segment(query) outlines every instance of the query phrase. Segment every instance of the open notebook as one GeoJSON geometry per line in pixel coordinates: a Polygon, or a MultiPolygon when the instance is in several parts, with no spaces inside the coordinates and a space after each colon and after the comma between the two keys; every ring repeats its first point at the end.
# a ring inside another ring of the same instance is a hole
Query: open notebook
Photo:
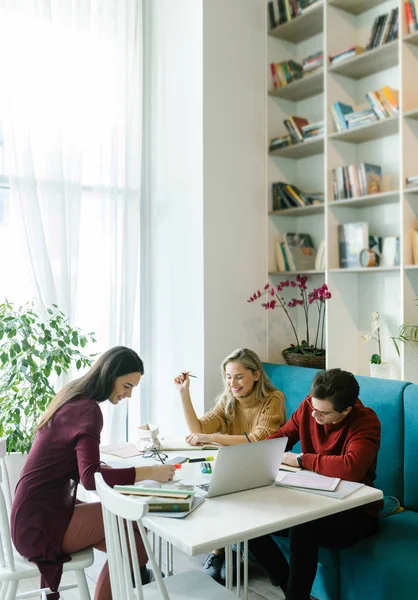
{"type": "Polygon", "coordinates": [[[193,446],[187,443],[184,437],[178,436],[180,437],[166,437],[160,439],[161,445],[161,449],[166,451],[187,450],[199,450],[206,449],[204,450],[217,449],[222,446],[219,444],[206,444],[197,446],[193,446]]]}

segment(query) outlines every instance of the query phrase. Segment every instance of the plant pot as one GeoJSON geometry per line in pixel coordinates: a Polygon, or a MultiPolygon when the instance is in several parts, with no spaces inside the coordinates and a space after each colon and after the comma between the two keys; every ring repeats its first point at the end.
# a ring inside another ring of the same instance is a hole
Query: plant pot
{"type": "Polygon", "coordinates": [[[297,366],[320,369],[325,369],[326,361],[326,357],[325,353],[321,355],[309,354],[305,354],[293,352],[292,349],[288,348],[282,351],[282,355],[288,365],[297,366]]]}
{"type": "Polygon", "coordinates": [[[370,363],[370,377],[388,379],[391,377],[391,366],[389,362],[383,362],[379,364],[370,363]]]}
{"type": "Polygon", "coordinates": [[[11,452],[10,454],[6,454],[5,461],[10,487],[12,499],[13,499],[15,493],[15,489],[20,477],[21,472],[29,454],[23,454],[20,452],[11,452]]]}

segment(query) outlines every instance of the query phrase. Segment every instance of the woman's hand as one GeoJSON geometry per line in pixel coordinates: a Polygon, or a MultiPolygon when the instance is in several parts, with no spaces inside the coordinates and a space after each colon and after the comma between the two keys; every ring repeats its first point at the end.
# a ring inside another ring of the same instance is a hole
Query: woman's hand
{"type": "Polygon", "coordinates": [[[184,392],[189,390],[190,384],[189,373],[187,372],[181,372],[176,378],[175,376],[174,382],[177,389],[180,393],[184,392]]]}
{"type": "Polygon", "coordinates": [[[170,464],[171,465],[156,465],[151,467],[152,471],[152,480],[154,480],[162,483],[166,483],[172,481],[176,470],[175,466],[170,464]]]}
{"type": "Polygon", "coordinates": [[[186,436],[186,442],[191,445],[193,446],[197,446],[201,445],[212,442],[210,435],[206,434],[198,433],[193,433],[186,436]]]}

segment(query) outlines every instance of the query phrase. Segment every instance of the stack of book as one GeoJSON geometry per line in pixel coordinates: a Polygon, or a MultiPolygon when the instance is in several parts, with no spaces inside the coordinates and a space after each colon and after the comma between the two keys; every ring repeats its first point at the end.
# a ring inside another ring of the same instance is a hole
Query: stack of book
{"type": "Polygon", "coordinates": [[[399,99],[398,91],[393,89],[388,86],[385,86],[379,90],[368,92],[366,97],[371,107],[364,108],[355,111],[353,106],[340,102],[335,102],[330,108],[334,123],[338,132],[362,126],[394,116],[399,113],[399,99]]]}
{"type": "Polygon", "coordinates": [[[271,139],[270,141],[269,150],[270,152],[274,152],[274,151],[288,146],[292,144],[292,140],[290,135],[283,135],[276,138],[271,139]]]}
{"type": "Polygon", "coordinates": [[[274,88],[279,88],[284,86],[290,83],[303,77],[303,67],[298,63],[292,60],[284,61],[278,63],[271,63],[270,66],[274,88]]]}
{"type": "Polygon", "coordinates": [[[310,73],[315,70],[323,66],[324,62],[324,50],[319,51],[310,55],[303,60],[303,73],[306,74],[310,73]]]}
{"type": "Polygon", "coordinates": [[[381,192],[382,170],[380,166],[367,163],[352,165],[340,167],[332,170],[333,198],[335,200],[356,198],[371,194],[376,194],[381,192]]]}
{"type": "Polygon", "coordinates": [[[270,30],[289,21],[302,14],[303,9],[307,8],[320,0],[272,0],[268,2],[268,14],[270,30]]]}
{"type": "Polygon", "coordinates": [[[417,19],[418,15],[418,0],[405,0],[405,11],[407,28],[409,33],[411,33],[418,29],[418,23],[417,19]]]}
{"type": "Polygon", "coordinates": [[[119,492],[125,494],[138,497],[143,502],[148,504],[150,513],[167,512],[187,512],[191,510],[195,493],[192,487],[188,490],[184,485],[182,489],[170,488],[148,488],[135,485],[115,485],[114,489],[119,492]]]}
{"type": "Polygon", "coordinates": [[[370,50],[376,48],[381,45],[397,39],[399,27],[398,22],[398,16],[399,10],[398,7],[391,10],[391,12],[376,17],[370,34],[368,43],[365,50],[370,50]]]}
{"type": "Polygon", "coordinates": [[[362,53],[365,51],[364,47],[356,45],[354,45],[338,53],[329,56],[330,64],[335,64],[339,62],[347,59],[362,53]]]}
{"type": "Polygon", "coordinates": [[[315,263],[316,255],[311,236],[304,233],[286,233],[282,241],[276,242],[276,259],[278,271],[282,272],[289,271],[304,271],[315,270],[315,263]]]}
{"type": "Polygon", "coordinates": [[[406,188],[410,189],[413,188],[417,188],[418,186],[418,175],[416,176],[411,176],[406,178],[406,188]]]}
{"type": "Polygon", "coordinates": [[[314,204],[320,204],[324,202],[324,195],[318,192],[312,193],[303,193],[296,185],[283,182],[276,182],[272,184],[272,204],[273,210],[279,210],[304,206],[308,206],[314,204]]]}
{"type": "Polygon", "coordinates": [[[305,140],[309,139],[313,139],[317,137],[323,137],[324,133],[324,121],[318,122],[302,126],[301,129],[303,137],[305,140]]]}

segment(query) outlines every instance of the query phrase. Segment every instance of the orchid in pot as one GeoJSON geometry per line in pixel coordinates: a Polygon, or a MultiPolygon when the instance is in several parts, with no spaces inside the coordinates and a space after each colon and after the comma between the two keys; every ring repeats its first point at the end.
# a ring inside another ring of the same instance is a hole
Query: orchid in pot
{"type": "Polygon", "coordinates": [[[290,323],[294,338],[294,342],[281,353],[288,364],[311,367],[325,368],[325,361],[324,334],[326,301],[331,298],[331,294],[326,284],[309,292],[306,284],[307,276],[296,275],[296,280],[285,280],[274,286],[268,283],[264,286],[263,291],[258,290],[249,298],[247,302],[255,302],[261,298],[266,299],[260,304],[267,310],[282,309],[290,323]],[[298,306],[302,308],[306,330],[304,340],[298,333],[291,315],[290,311],[298,306]],[[309,321],[310,311],[315,306],[318,312],[316,330],[313,339],[310,335],[309,321]],[[287,288],[297,291],[297,297],[286,301],[281,293],[287,288]]]}
{"type": "Polygon", "coordinates": [[[378,352],[371,355],[370,360],[370,377],[388,378],[390,374],[390,363],[382,361],[382,352],[381,337],[380,333],[381,329],[381,321],[379,312],[372,312],[371,329],[371,333],[365,334],[361,336],[363,340],[367,342],[374,339],[377,343],[377,348],[378,352]]]}

